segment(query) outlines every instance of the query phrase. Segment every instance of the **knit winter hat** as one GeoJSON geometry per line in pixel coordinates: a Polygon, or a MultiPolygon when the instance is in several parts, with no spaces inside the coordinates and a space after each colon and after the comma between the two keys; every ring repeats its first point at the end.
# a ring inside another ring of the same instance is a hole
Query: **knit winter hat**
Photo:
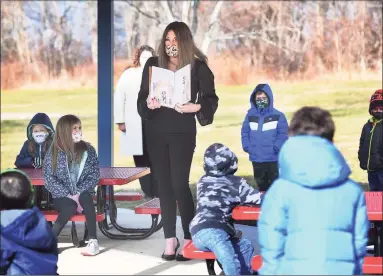
{"type": "Polygon", "coordinates": [[[376,90],[374,94],[371,96],[369,109],[369,113],[371,114],[371,110],[378,107],[383,107],[383,100],[382,89],[378,89],[380,90],[376,90]]]}

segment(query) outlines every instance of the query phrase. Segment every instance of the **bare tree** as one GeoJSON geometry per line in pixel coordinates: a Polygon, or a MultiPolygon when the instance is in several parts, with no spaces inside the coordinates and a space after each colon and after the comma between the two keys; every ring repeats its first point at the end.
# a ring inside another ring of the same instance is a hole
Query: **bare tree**
{"type": "MultiPolygon", "coordinates": [[[[127,0],[115,2],[115,48],[119,57],[130,58],[135,48],[145,43],[156,48],[166,25],[173,21],[182,21],[189,25],[197,45],[210,57],[209,65],[219,64],[221,58],[227,60],[236,60],[240,69],[247,68],[248,72],[265,72],[277,78],[283,78],[306,74],[313,76],[327,72],[337,72],[342,73],[352,70],[363,72],[370,70],[382,70],[382,1],[376,1],[222,1],[202,1],[198,0],[180,1],[173,0],[163,1],[140,1],[127,0]]],[[[23,70],[20,74],[31,81],[33,75],[44,75],[46,70],[48,77],[58,77],[69,72],[73,74],[75,67],[89,61],[97,64],[97,11],[96,2],[46,1],[2,1],[1,6],[1,61],[2,69],[9,64],[18,64],[23,70]],[[80,37],[74,33],[74,26],[80,26],[84,33],[80,37]]],[[[226,76],[232,73],[225,72],[226,76]]]]}
{"type": "Polygon", "coordinates": [[[207,54],[211,41],[218,35],[220,28],[219,17],[221,9],[224,3],[225,2],[221,0],[216,3],[213,11],[210,17],[209,22],[208,29],[205,35],[201,44],[201,50],[206,54],[207,54]]]}
{"type": "Polygon", "coordinates": [[[202,51],[207,52],[209,46],[213,39],[219,32],[220,25],[218,21],[220,12],[224,1],[219,1],[215,2],[213,11],[209,14],[201,14],[198,9],[200,6],[201,2],[197,0],[187,1],[156,1],[158,2],[149,1],[139,2],[130,0],[125,2],[136,11],[137,11],[140,17],[144,17],[157,27],[157,34],[169,23],[175,21],[182,21],[190,25],[193,36],[197,36],[197,42],[198,40],[198,33],[202,33],[204,34],[200,44],[202,51]],[[201,21],[209,24],[205,27],[200,24],[201,20],[198,19],[202,16],[205,18],[201,21]]]}

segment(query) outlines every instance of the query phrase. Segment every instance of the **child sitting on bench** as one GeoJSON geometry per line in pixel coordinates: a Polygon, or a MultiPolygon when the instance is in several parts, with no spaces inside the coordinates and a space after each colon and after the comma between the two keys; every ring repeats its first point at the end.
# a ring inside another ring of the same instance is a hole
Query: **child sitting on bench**
{"type": "Polygon", "coordinates": [[[31,120],[28,125],[26,130],[27,134],[27,139],[24,143],[16,159],[15,164],[16,168],[41,168],[46,152],[52,144],[54,133],[54,129],[51,121],[48,115],[44,113],[37,113],[31,120]]]}
{"type": "Polygon", "coordinates": [[[190,225],[190,231],[192,235],[193,244],[199,249],[205,251],[210,251],[214,253],[218,261],[222,266],[225,275],[247,275],[252,274],[251,263],[254,253],[254,248],[252,244],[249,240],[237,237],[232,218],[232,210],[239,204],[261,204],[261,193],[248,185],[245,179],[234,175],[238,168],[238,160],[235,154],[228,148],[222,144],[216,143],[206,149],[204,157],[204,169],[206,173],[200,180],[197,185],[197,209],[196,214],[190,225]]]}
{"type": "Polygon", "coordinates": [[[58,236],[63,228],[74,214],[84,212],[89,235],[89,241],[86,250],[81,253],[85,256],[93,256],[99,254],[99,248],[96,230],[96,214],[93,202],[93,198],[94,190],[98,183],[100,176],[99,164],[96,151],[92,145],[86,142],[82,141],[82,128],[80,119],[73,115],[65,115],[58,120],[55,134],[52,146],[47,153],[43,165],[44,181],[46,189],[52,194],[53,200],[53,208],[58,211],[58,216],[53,228],[54,235],[58,236]]]}
{"type": "MultiPolygon", "coordinates": [[[[47,151],[50,147],[52,143],[54,134],[54,129],[51,121],[48,115],[44,113],[36,113],[29,123],[26,129],[27,139],[24,143],[19,153],[16,158],[15,165],[18,168],[30,168],[41,169],[47,151]]],[[[44,186],[37,186],[35,189],[36,196],[35,203],[40,209],[50,209],[51,199],[49,193],[44,186]]]]}
{"type": "Polygon", "coordinates": [[[20,171],[15,169],[11,169],[1,173],[1,186],[0,199],[1,221],[1,248],[0,271],[0,275],[57,275],[57,267],[58,257],[57,240],[55,236],[52,232],[52,228],[46,221],[44,216],[33,203],[34,194],[34,190],[27,175],[20,171]]]}

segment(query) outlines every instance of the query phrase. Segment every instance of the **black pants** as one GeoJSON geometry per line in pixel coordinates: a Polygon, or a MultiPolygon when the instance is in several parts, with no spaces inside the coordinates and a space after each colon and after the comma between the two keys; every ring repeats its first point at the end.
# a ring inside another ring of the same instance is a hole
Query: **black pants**
{"type": "Polygon", "coordinates": [[[194,216],[195,209],[193,200],[189,185],[189,178],[191,165],[194,152],[196,135],[191,133],[185,134],[174,134],[152,133],[148,132],[147,141],[150,160],[151,162],[153,175],[157,180],[161,211],[165,238],[169,238],[176,237],[176,215],[177,203],[181,217],[183,230],[185,239],[191,239],[191,235],[189,231],[189,225],[194,216]]]}
{"type": "Polygon", "coordinates": [[[274,181],[274,180],[278,178],[278,166],[277,162],[266,162],[262,163],[252,162],[253,168],[254,177],[260,191],[266,192],[271,185],[274,181]]]}
{"type": "Polygon", "coordinates": [[[369,189],[371,191],[383,191],[383,170],[378,170],[380,171],[368,171],[368,175],[369,189]]]}
{"type": "MultiPolygon", "coordinates": [[[[141,188],[145,195],[152,198],[154,197],[158,197],[158,195],[156,179],[153,175],[153,173],[150,174],[145,176],[139,179],[141,188]]],[[[143,124],[143,155],[135,155],[133,156],[134,162],[136,167],[147,167],[151,168],[151,164],[148,151],[147,148],[146,136],[144,126],[143,124]]]]}
{"type": "MultiPolygon", "coordinates": [[[[75,214],[77,209],[77,203],[73,200],[69,198],[66,197],[62,198],[54,198],[53,203],[54,209],[59,213],[56,221],[53,227],[53,233],[58,236],[71,217],[71,216],[75,214]]],[[[82,193],[79,197],[79,201],[83,209],[83,213],[85,214],[87,227],[88,229],[89,239],[97,239],[96,224],[96,214],[94,206],[93,201],[92,195],[87,191],[82,193]]]]}
{"type": "MultiPolygon", "coordinates": [[[[136,167],[147,167],[151,168],[151,164],[148,151],[147,149],[146,132],[146,127],[145,120],[142,120],[142,131],[143,151],[143,155],[135,155],[133,156],[134,162],[136,167]]],[[[157,184],[156,179],[157,178],[153,177],[153,173],[150,174],[140,178],[139,180],[141,188],[145,195],[146,196],[151,198],[158,197],[157,184]]]]}

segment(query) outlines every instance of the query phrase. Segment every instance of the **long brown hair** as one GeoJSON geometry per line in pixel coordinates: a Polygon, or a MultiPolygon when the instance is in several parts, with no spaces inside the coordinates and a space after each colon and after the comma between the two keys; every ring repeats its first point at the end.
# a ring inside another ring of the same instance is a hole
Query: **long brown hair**
{"type": "Polygon", "coordinates": [[[142,45],[142,46],[136,49],[134,53],[133,60],[133,64],[126,67],[125,70],[129,69],[130,68],[135,68],[140,66],[140,58],[141,54],[145,51],[147,51],[151,52],[154,57],[156,54],[154,49],[148,45],[142,45]]]}
{"type": "Polygon", "coordinates": [[[195,43],[190,29],[186,23],[182,22],[176,21],[169,24],[165,29],[163,33],[161,41],[158,48],[158,53],[159,67],[168,69],[169,57],[166,53],[165,48],[165,43],[168,32],[172,30],[175,34],[177,38],[178,46],[178,56],[179,62],[177,66],[177,70],[189,64],[193,67],[195,58],[207,63],[207,57],[197,47],[195,43]]]}
{"type": "Polygon", "coordinates": [[[58,152],[62,151],[66,154],[68,162],[69,167],[73,162],[80,163],[83,154],[87,149],[87,144],[83,141],[76,143],[73,142],[72,133],[73,125],[82,122],[77,116],[69,114],[61,117],[58,121],[56,127],[56,131],[53,139],[52,148],[52,165],[53,171],[56,171],[57,166],[57,162],[58,152]]]}

